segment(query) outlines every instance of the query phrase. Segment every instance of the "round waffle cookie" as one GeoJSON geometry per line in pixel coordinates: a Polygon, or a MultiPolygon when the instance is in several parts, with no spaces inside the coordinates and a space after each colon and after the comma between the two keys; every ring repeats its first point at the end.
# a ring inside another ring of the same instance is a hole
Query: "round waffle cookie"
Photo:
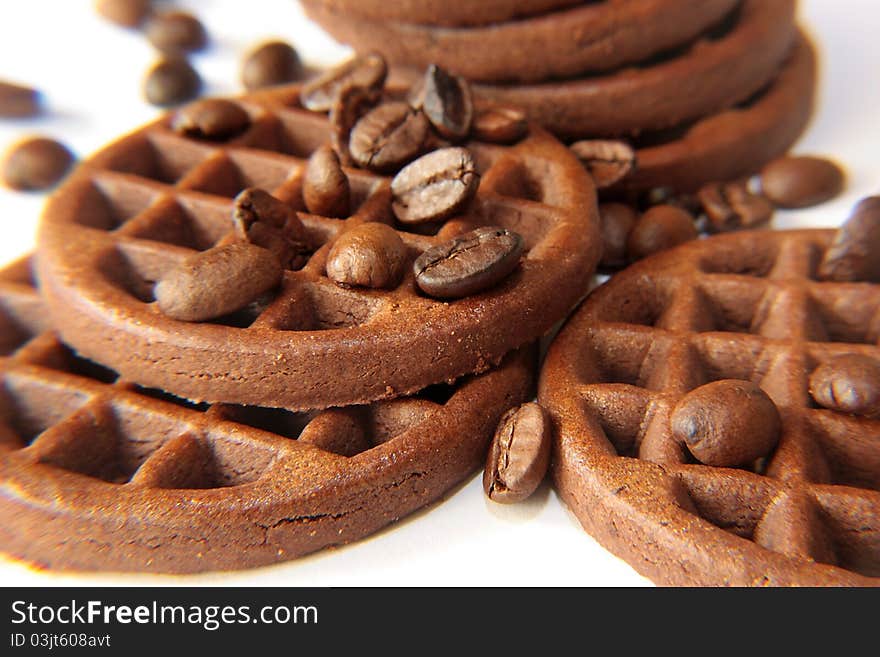
{"type": "Polygon", "coordinates": [[[348,13],[379,21],[396,21],[411,23],[457,27],[472,25],[480,25],[511,20],[569,7],[582,3],[584,0],[482,0],[476,3],[469,0],[398,0],[390,3],[384,0],[321,0],[320,4],[331,11],[348,13]]]}
{"type": "Polygon", "coordinates": [[[564,317],[584,294],[601,250],[594,187],[574,156],[546,132],[532,125],[528,135],[512,147],[468,142],[482,180],[465,219],[468,226],[489,225],[512,229],[523,236],[526,249],[519,267],[501,283],[486,291],[453,301],[428,298],[416,289],[411,263],[421,252],[462,232],[462,217],[452,219],[425,236],[394,222],[389,178],[358,169],[347,169],[352,199],[352,217],[342,220],[307,214],[302,199],[303,172],[308,154],[330,140],[328,117],[299,108],[296,86],[240,99],[252,118],[249,130],[224,144],[183,137],[170,130],[168,117],[118,141],[82,165],[50,200],[41,222],[37,265],[41,288],[63,339],[83,355],[118,371],[124,378],[192,400],[259,405],[299,410],[364,403],[415,392],[427,386],[491,368],[508,352],[538,338],[564,317]],[[246,187],[261,187],[296,208],[315,249],[302,269],[287,272],[268,306],[252,307],[210,322],[188,323],[164,316],[153,299],[154,280],[187,256],[223,241],[232,233],[232,198],[246,187]],[[326,256],[337,236],[370,220],[393,225],[408,249],[406,274],[394,290],[339,287],[325,275],[326,256]]]}
{"type": "Polygon", "coordinates": [[[74,355],[45,325],[46,314],[23,263],[0,274],[0,529],[2,551],[46,568],[180,573],[253,567],[288,560],[317,550],[358,540],[434,501],[481,466],[488,442],[502,413],[531,395],[534,352],[528,349],[509,355],[498,369],[450,386],[436,386],[413,396],[356,407],[304,414],[275,409],[229,405],[198,405],[121,380],[113,372],[74,355]]]}
{"type": "Polygon", "coordinates": [[[807,389],[811,371],[838,354],[856,353],[880,356],[880,285],[818,282],[815,271],[835,231],[808,231],[736,233],[693,242],[642,261],[618,275],[594,293],[565,326],[549,350],[541,376],[539,399],[552,415],[556,429],[553,478],[560,495],[590,534],[644,575],[663,585],[873,585],[880,581],[880,421],[817,408],[807,389]],[[782,434],[775,451],[749,468],[721,468],[698,464],[670,430],[670,412],[683,394],[706,383],[723,379],[751,380],[773,399],[782,418],[782,434]]]}
{"type": "Polygon", "coordinates": [[[806,128],[812,113],[815,94],[817,62],[814,49],[805,36],[801,35],[792,54],[777,78],[770,86],[745,103],[677,129],[642,135],[634,140],[638,166],[620,185],[624,188],[641,191],[659,187],[669,187],[680,192],[694,191],[706,183],[736,179],[753,174],[769,161],[786,153],[806,128]]]}
{"type": "Polygon", "coordinates": [[[606,0],[581,4],[575,7],[530,18],[480,27],[455,29],[416,24],[412,21],[366,20],[361,16],[320,0],[301,0],[307,15],[321,25],[335,38],[361,52],[374,51],[382,53],[390,63],[422,69],[433,62],[470,80],[532,82],[558,77],[569,77],[589,72],[607,71],[628,64],[643,61],[666,50],[680,46],[723,19],[737,4],[736,0],[606,0]]]}

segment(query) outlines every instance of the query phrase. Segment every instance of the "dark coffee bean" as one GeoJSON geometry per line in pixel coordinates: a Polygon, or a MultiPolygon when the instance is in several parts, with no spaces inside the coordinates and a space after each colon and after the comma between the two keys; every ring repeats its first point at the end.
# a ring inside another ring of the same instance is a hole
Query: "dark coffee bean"
{"type": "Polygon", "coordinates": [[[326,112],[331,109],[339,92],[349,86],[362,87],[379,92],[384,84],[387,73],[387,66],[383,57],[377,53],[367,53],[355,57],[343,63],[304,85],[300,93],[300,103],[307,109],[313,111],[326,112]]]}
{"type": "Polygon", "coordinates": [[[95,0],[94,4],[96,12],[107,20],[121,26],[130,28],[138,26],[145,19],[151,8],[151,0],[95,0]]]}
{"type": "Polygon", "coordinates": [[[501,503],[513,503],[521,501],[533,494],[545,477],[549,466],[552,437],[552,429],[549,417],[542,407],[533,401],[509,410],[501,419],[490,447],[483,476],[484,493],[492,500],[501,503]]]}
{"type": "Polygon", "coordinates": [[[184,58],[169,58],[156,63],[148,72],[143,84],[143,90],[146,100],[153,105],[162,106],[174,105],[189,101],[198,96],[201,89],[201,79],[196,71],[184,58]]]}
{"type": "Polygon", "coordinates": [[[525,114],[521,110],[511,107],[497,106],[477,111],[472,123],[471,132],[473,139],[494,143],[509,144],[520,140],[528,133],[528,124],[525,114]]]}
{"type": "Polygon", "coordinates": [[[428,120],[423,113],[414,111],[405,102],[388,102],[378,106],[361,118],[351,131],[349,150],[355,163],[361,167],[385,173],[395,170],[416,156],[423,149],[429,130],[428,120]]]}
{"type": "Polygon", "coordinates": [[[234,200],[232,215],[235,236],[241,240],[264,248],[272,252],[284,269],[298,269],[304,264],[311,249],[308,236],[305,228],[292,207],[263,190],[256,188],[249,188],[242,191],[234,200]]]}
{"type": "Polygon", "coordinates": [[[775,209],[771,203],[762,197],[751,193],[744,182],[710,183],[699,189],[698,195],[702,208],[706,215],[711,232],[724,232],[757,227],[770,221],[775,209]]]}
{"type": "Polygon", "coordinates": [[[880,282],[880,196],[865,198],[857,205],[850,217],[838,231],[832,244],[825,254],[818,271],[819,279],[844,282],[880,282]]]}
{"type": "Polygon", "coordinates": [[[570,148],[591,175],[597,188],[602,189],[609,187],[622,180],[636,168],[636,153],[630,145],[622,141],[604,140],[584,140],[573,143],[570,148]]]}
{"type": "Polygon", "coordinates": [[[765,166],[760,175],[761,191],[766,198],[779,207],[788,208],[801,208],[816,205],[832,199],[842,191],[845,183],[845,174],[837,164],[827,159],[807,156],[788,156],[776,160],[765,166]]]}
{"type": "Polygon", "coordinates": [[[413,88],[408,99],[414,109],[423,111],[440,136],[448,139],[459,140],[467,136],[470,130],[473,117],[473,101],[469,84],[464,78],[452,75],[433,63],[428,68],[422,80],[413,88]]]}
{"type": "Polygon", "coordinates": [[[417,285],[426,294],[440,298],[458,298],[471,295],[494,286],[514,271],[518,265],[524,246],[523,238],[516,233],[499,227],[482,227],[429,249],[417,257],[413,268],[417,285]]]}
{"type": "Polygon", "coordinates": [[[0,117],[9,118],[30,117],[39,114],[41,110],[39,92],[34,89],[6,82],[0,81],[0,117]]]}
{"type": "Polygon", "coordinates": [[[480,182],[473,158],[467,149],[459,147],[448,147],[428,153],[403,168],[391,182],[393,212],[402,223],[413,224],[442,220],[458,213],[475,195],[480,182]]]}
{"type": "Polygon", "coordinates": [[[145,27],[145,34],[150,43],[160,51],[171,54],[177,54],[198,51],[205,47],[207,43],[207,35],[203,25],[197,18],[188,13],[180,11],[168,11],[151,17],[145,27]]]}
{"type": "Polygon", "coordinates": [[[2,176],[4,184],[16,190],[45,190],[57,184],[67,173],[74,161],[74,156],[66,146],[52,139],[41,137],[32,137],[13,144],[2,157],[2,176]]]}
{"type": "Polygon", "coordinates": [[[253,90],[291,82],[300,79],[303,74],[303,67],[297,51],[288,43],[281,41],[271,41],[259,45],[245,57],[242,67],[241,74],[242,82],[246,89],[253,90]]]}
{"type": "Polygon", "coordinates": [[[880,414],[880,362],[868,356],[856,354],[847,354],[835,357],[818,367],[810,376],[809,385],[810,394],[819,406],[839,412],[863,416],[875,416],[880,414]]]}
{"type": "Polygon", "coordinates": [[[233,243],[197,253],[187,258],[165,274],[155,287],[155,295],[159,309],[167,316],[184,321],[202,321],[219,317],[243,308],[277,285],[281,280],[283,272],[281,265],[272,253],[261,247],[245,243],[233,243]]]}
{"type": "Polygon", "coordinates": [[[340,90],[332,107],[329,116],[331,144],[339,156],[342,163],[347,166],[353,165],[354,161],[349,150],[350,137],[352,129],[367,112],[376,105],[380,97],[380,93],[373,89],[357,86],[349,86],[340,90]]]}
{"type": "Polygon", "coordinates": [[[628,261],[627,248],[628,237],[638,218],[638,213],[631,206],[620,203],[601,203],[599,207],[601,222],[601,230],[603,242],[603,253],[600,265],[606,268],[618,268],[626,265],[628,261]]]}
{"type": "Polygon", "coordinates": [[[697,238],[698,234],[692,215],[681,208],[669,205],[658,205],[651,208],[641,216],[632,229],[627,240],[627,250],[631,259],[640,259],[647,256],[697,238]]]}
{"type": "Polygon", "coordinates": [[[227,140],[242,133],[249,127],[251,122],[248,113],[238,104],[229,100],[221,99],[204,99],[192,103],[176,112],[172,120],[172,129],[181,134],[188,137],[217,141],[227,140]]]}
{"type": "Polygon", "coordinates": [[[350,187],[348,178],[342,168],[338,156],[331,147],[325,145],[317,149],[311,156],[306,167],[303,182],[303,199],[309,212],[315,214],[333,218],[342,218],[348,216],[350,204],[350,187]]]}
{"type": "Polygon", "coordinates": [[[770,454],[778,442],[781,432],[781,419],[776,405],[762,389],[749,381],[735,380],[721,380],[704,385],[691,391],[681,398],[673,410],[671,418],[671,429],[675,438],[683,442],[696,459],[705,464],[718,467],[730,467],[744,465],[770,454]]]}
{"type": "Polygon", "coordinates": [[[335,241],[328,254],[326,266],[327,276],[336,283],[345,286],[360,286],[372,288],[392,288],[401,280],[407,255],[407,248],[397,233],[387,224],[371,222],[362,224],[345,232],[335,241]]]}

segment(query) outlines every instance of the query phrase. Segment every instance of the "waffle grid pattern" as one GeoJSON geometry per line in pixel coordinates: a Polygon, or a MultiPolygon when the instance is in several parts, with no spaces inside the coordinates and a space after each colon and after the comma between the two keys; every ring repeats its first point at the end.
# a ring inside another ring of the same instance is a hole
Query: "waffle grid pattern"
{"type": "MultiPolygon", "coordinates": [[[[622,274],[592,297],[569,330],[573,336],[548,367],[552,370],[576,347],[580,353],[561,374],[572,397],[597,424],[584,430],[591,420],[562,421],[563,432],[580,446],[596,468],[619,466],[646,475],[659,465],[665,482],[678,495],[674,505],[744,540],[724,549],[745,559],[768,550],[809,569],[793,580],[810,581],[809,564],[837,565],[823,576],[842,583],[853,573],[870,578],[880,577],[880,421],[819,409],[808,392],[808,377],[816,366],[844,352],[880,356],[880,285],[819,282],[815,272],[832,235],[831,230],[717,237],[662,256],[622,274]],[[784,432],[774,453],[745,469],[717,468],[699,464],[671,434],[669,417],[677,401],[687,392],[705,383],[728,378],[750,380],[761,386],[780,408],[784,432]]],[[[723,576],[703,573],[696,582],[718,584],[723,576]]]]}

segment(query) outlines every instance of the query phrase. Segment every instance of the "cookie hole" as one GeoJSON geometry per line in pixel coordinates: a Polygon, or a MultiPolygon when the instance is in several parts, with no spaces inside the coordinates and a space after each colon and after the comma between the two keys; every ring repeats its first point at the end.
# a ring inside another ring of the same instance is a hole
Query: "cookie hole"
{"type": "Polygon", "coordinates": [[[304,291],[304,297],[308,299],[308,306],[302,310],[303,315],[298,315],[299,330],[328,330],[353,328],[367,323],[385,303],[381,298],[373,298],[331,285],[307,286],[304,291]]]}
{"type": "Polygon", "coordinates": [[[246,188],[255,187],[271,192],[282,185],[300,167],[298,163],[248,151],[237,151],[212,160],[186,180],[186,188],[214,195],[233,198],[246,188]]]}
{"type": "Polygon", "coordinates": [[[226,326],[234,328],[245,329],[251,326],[266,310],[275,298],[276,291],[274,290],[263,295],[258,299],[243,308],[236,311],[212,320],[210,323],[226,326]]]}
{"type": "Polygon", "coordinates": [[[238,405],[223,405],[223,416],[228,420],[236,423],[245,425],[291,439],[297,439],[306,425],[311,421],[315,413],[294,412],[283,409],[263,407],[238,405]]]}
{"type": "Polygon", "coordinates": [[[106,231],[114,230],[145,211],[161,197],[160,193],[134,180],[98,173],[93,181],[76,181],[70,188],[70,202],[61,210],[72,223],[79,225],[106,231]]]}
{"type": "Polygon", "coordinates": [[[238,486],[252,483],[264,476],[276,459],[276,453],[274,449],[256,440],[245,439],[237,435],[230,435],[218,430],[211,430],[205,435],[210,445],[212,463],[210,485],[205,487],[218,488],[238,486]]]}
{"type": "Polygon", "coordinates": [[[823,325],[829,341],[833,342],[853,344],[876,344],[880,333],[880,325],[874,320],[880,310],[880,292],[867,285],[854,284],[820,285],[812,288],[810,296],[811,305],[823,325]]]}
{"type": "Polygon", "coordinates": [[[141,271],[130,257],[120,249],[113,249],[100,256],[96,263],[96,269],[110,285],[122,290],[135,299],[142,303],[147,304],[154,302],[155,298],[153,292],[155,279],[149,279],[142,276],[141,271]]]}
{"type": "Polygon", "coordinates": [[[88,402],[90,398],[88,394],[75,390],[62,383],[54,383],[9,372],[3,380],[0,390],[0,421],[8,427],[18,439],[21,446],[29,445],[42,433],[71,415],[88,402]]]}
{"type": "Polygon", "coordinates": [[[49,328],[49,324],[43,304],[34,290],[28,287],[21,290],[4,290],[0,297],[0,356],[12,355],[36,336],[49,328]]]}
{"type": "Polygon", "coordinates": [[[702,278],[699,287],[705,307],[705,316],[711,320],[709,323],[713,330],[724,332],[747,333],[751,332],[755,316],[766,290],[765,285],[756,285],[752,280],[721,276],[716,277],[711,275],[702,278]]]}
{"type": "MultiPolygon", "coordinates": [[[[219,230],[205,230],[204,222],[200,223],[194,220],[193,214],[188,212],[175,202],[166,204],[160,208],[154,208],[155,211],[141,217],[134,228],[126,233],[132,237],[160,242],[200,251],[210,248],[216,241],[216,236],[219,230]]],[[[231,227],[231,221],[227,224],[231,227]]]]}
{"type": "Polygon", "coordinates": [[[214,152],[212,147],[166,133],[154,132],[148,135],[135,135],[126,142],[125,148],[111,149],[95,160],[96,165],[116,172],[130,174],[171,185],[176,183],[208,158],[214,152]]]}
{"type": "MultiPolygon", "coordinates": [[[[418,397],[412,397],[379,402],[368,407],[371,442],[375,445],[383,444],[402,434],[425,421],[439,409],[441,404],[429,398],[418,397]]],[[[445,404],[451,396],[447,390],[439,391],[429,391],[429,395],[438,395],[446,398],[445,404]]]]}
{"type": "Polygon", "coordinates": [[[729,477],[724,485],[720,485],[716,472],[702,465],[682,467],[679,476],[698,516],[717,527],[742,538],[752,540],[756,529],[772,499],[771,489],[751,481],[746,477],[729,477]]]}
{"type": "Polygon", "coordinates": [[[698,266],[701,272],[709,274],[725,274],[736,275],[754,278],[764,278],[768,276],[776,263],[777,251],[773,245],[765,245],[746,249],[733,245],[719,245],[715,245],[719,251],[700,259],[698,266]]]}
{"type": "Polygon", "coordinates": [[[303,159],[307,159],[311,153],[324,144],[330,142],[330,127],[326,114],[291,109],[277,111],[278,126],[277,139],[271,150],[303,159]]]}
{"type": "Polygon", "coordinates": [[[599,319],[604,322],[629,324],[641,326],[654,326],[661,317],[669,301],[668,295],[658,288],[655,282],[648,279],[628,280],[623,284],[618,284],[614,299],[602,304],[599,310],[599,319]]]}
{"type": "Polygon", "coordinates": [[[833,543],[838,566],[850,571],[869,577],[880,577],[880,524],[876,511],[876,498],[839,490],[825,489],[817,492],[816,496],[823,524],[833,543]]]}
{"type": "Polygon", "coordinates": [[[809,423],[813,437],[820,445],[830,471],[833,484],[880,491],[880,421],[853,416],[823,409],[810,412],[809,423]]]}

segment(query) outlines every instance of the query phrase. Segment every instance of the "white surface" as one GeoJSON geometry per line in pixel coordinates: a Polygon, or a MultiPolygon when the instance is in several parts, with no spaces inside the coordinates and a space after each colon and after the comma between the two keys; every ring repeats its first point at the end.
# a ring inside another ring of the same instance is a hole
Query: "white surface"
{"type": "MultiPolygon", "coordinates": [[[[650,583],[592,541],[546,486],[528,503],[511,508],[495,505],[484,500],[478,476],[444,502],[360,543],[287,564],[246,572],[192,577],[122,576],[62,576],[38,572],[0,557],[0,581],[5,585],[106,585],[123,584],[304,586],[403,585],[641,586],[650,583]]],[[[27,133],[42,133],[58,137],[83,157],[157,115],[158,110],[141,101],[140,82],[154,55],[143,37],[100,20],[92,13],[90,0],[0,0],[0,78],[29,84],[47,92],[48,116],[29,120],[0,120],[0,149],[27,133]]],[[[848,191],[836,201],[808,211],[778,215],[776,227],[839,225],[858,198],[880,192],[880,163],[878,159],[880,91],[877,76],[880,69],[880,13],[875,0],[802,0],[802,17],[819,41],[823,55],[823,82],[818,111],[811,129],[795,151],[833,155],[850,169],[848,191]]],[[[278,36],[293,42],[308,63],[331,63],[347,53],[303,18],[294,0],[263,0],[246,3],[234,0],[207,0],[176,3],[194,10],[204,21],[213,39],[211,49],[193,60],[208,83],[208,94],[238,92],[238,64],[243,49],[264,38],[278,36]]],[[[0,240],[0,265],[30,251],[31,247],[43,196],[19,194],[0,189],[3,234],[0,240]]]]}

